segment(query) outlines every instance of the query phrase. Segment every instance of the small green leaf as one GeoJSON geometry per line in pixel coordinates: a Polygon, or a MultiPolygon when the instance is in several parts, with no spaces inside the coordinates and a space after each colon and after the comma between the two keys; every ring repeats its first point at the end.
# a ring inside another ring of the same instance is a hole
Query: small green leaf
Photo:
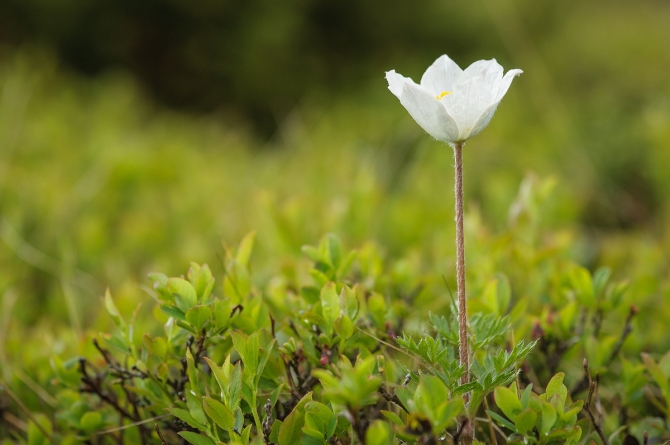
{"type": "Polygon", "coordinates": [[[282,424],[282,421],[278,420],[275,420],[272,425],[271,430],[269,437],[270,444],[271,443],[279,443],[279,431],[282,424]]]}
{"type": "Polygon", "coordinates": [[[556,422],[558,415],[555,408],[549,403],[545,402],[541,402],[541,416],[540,433],[543,435],[547,434],[553,427],[556,422]]]}
{"type": "Polygon", "coordinates": [[[188,409],[190,413],[196,421],[202,424],[207,424],[207,419],[205,415],[201,401],[190,391],[185,391],[185,395],[188,409]]]}
{"type": "Polygon", "coordinates": [[[509,419],[514,419],[519,412],[523,410],[521,403],[518,398],[516,393],[508,388],[500,386],[494,389],[494,393],[495,403],[509,419]]]}
{"type": "Polygon", "coordinates": [[[302,428],[304,425],[304,417],[302,413],[294,409],[285,419],[280,427],[278,436],[279,440],[279,445],[299,445],[302,434],[302,428]]]}
{"type": "Polygon", "coordinates": [[[100,413],[96,411],[89,411],[84,414],[81,418],[79,424],[80,422],[80,428],[89,434],[95,430],[101,425],[102,421],[102,417],[100,413]]]}
{"type": "Polygon", "coordinates": [[[536,412],[530,409],[526,409],[517,415],[514,419],[514,423],[516,427],[518,433],[525,434],[534,427],[538,416],[536,412]]]}
{"type": "Polygon", "coordinates": [[[567,387],[563,384],[563,380],[565,375],[562,371],[553,376],[547,385],[546,390],[546,397],[547,401],[551,401],[551,397],[557,397],[555,402],[561,409],[564,407],[568,392],[567,387]]]}
{"type": "Polygon", "coordinates": [[[179,309],[176,307],[164,304],[161,304],[160,307],[161,311],[162,311],[169,316],[177,320],[181,321],[186,322],[187,320],[184,313],[179,309]]]}
{"type": "Polygon", "coordinates": [[[232,370],[230,375],[229,398],[228,402],[230,410],[234,410],[238,407],[241,400],[243,384],[242,379],[242,369],[240,363],[236,363],[232,370]]]}
{"type": "Polygon", "coordinates": [[[237,262],[245,267],[248,267],[250,257],[253,249],[256,231],[252,231],[246,235],[240,243],[237,251],[236,258],[235,258],[237,262]]]}
{"type": "Polygon", "coordinates": [[[203,429],[207,426],[200,423],[194,419],[190,412],[183,409],[175,408],[169,408],[168,411],[174,416],[183,421],[193,428],[198,429],[203,429]]]}
{"type": "Polygon", "coordinates": [[[310,402],[305,405],[305,425],[308,427],[320,432],[322,438],[327,439],[331,437],[335,430],[337,423],[337,418],[327,406],[318,402],[310,402]]]}
{"type": "Polygon", "coordinates": [[[233,431],[235,421],[235,417],[230,409],[229,409],[224,405],[216,400],[209,397],[203,397],[203,407],[206,414],[221,428],[229,432],[233,431]]]}
{"type": "Polygon", "coordinates": [[[196,445],[216,445],[214,441],[207,437],[203,435],[191,432],[185,431],[177,433],[182,437],[191,444],[196,445]]]}
{"type": "Polygon", "coordinates": [[[404,423],[401,419],[396,413],[390,411],[384,410],[380,410],[381,414],[383,415],[392,422],[396,425],[400,426],[404,425],[404,423]]]}
{"type": "Polygon", "coordinates": [[[387,423],[381,420],[377,419],[370,425],[366,432],[365,437],[365,445],[392,445],[392,433],[390,428],[387,423]]]}
{"type": "Polygon", "coordinates": [[[498,414],[494,412],[489,410],[487,412],[492,419],[496,420],[499,424],[501,426],[503,426],[507,428],[512,431],[516,431],[516,429],[515,425],[508,420],[498,414]]]}
{"type": "Polygon", "coordinates": [[[168,280],[167,289],[174,297],[178,308],[185,313],[190,309],[197,304],[197,295],[193,286],[187,281],[183,279],[173,277],[168,280]]]}
{"type": "Polygon", "coordinates": [[[106,289],[104,298],[104,302],[106,310],[116,326],[125,333],[126,327],[125,323],[112,299],[109,289],[106,289]]]}
{"type": "Polygon", "coordinates": [[[351,320],[347,315],[342,314],[335,320],[334,327],[335,332],[339,335],[343,343],[353,335],[354,331],[354,325],[351,320]]]}
{"type": "Polygon", "coordinates": [[[185,315],[186,319],[188,323],[195,327],[196,331],[200,332],[207,321],[209,321],[212,316],[212,313],[209,307],[201,305],[197,305],[190,309],[185,315]]]}
{"type": "Polygon", "coordinates": [[[321,289],[320,297],[322,308],[322,312],[327,329],[328,335],[332,334],[335,320],[340,316],[339,298],[336,291],[336,286],[334,282],[329,282],[321,289]]]}

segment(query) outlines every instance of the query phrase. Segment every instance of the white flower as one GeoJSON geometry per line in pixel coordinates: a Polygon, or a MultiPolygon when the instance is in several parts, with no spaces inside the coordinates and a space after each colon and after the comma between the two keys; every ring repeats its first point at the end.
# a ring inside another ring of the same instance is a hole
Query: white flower
{"type": "Polygon", "coordinates": [[[467,68],[463,70],[446,55],[442,55],[424,73],[419,84],[397,73],[393,70],[386,73],[390,91],[399,98],[401,103],[420,126],[435,139],[448,143],[461,143],[482,131],[489,123],[498,105],[506,93],[514,77],[522,73],[519,69],[510,70],[503,76],[503,69],[494,59],[476,61],[467,68]]]}

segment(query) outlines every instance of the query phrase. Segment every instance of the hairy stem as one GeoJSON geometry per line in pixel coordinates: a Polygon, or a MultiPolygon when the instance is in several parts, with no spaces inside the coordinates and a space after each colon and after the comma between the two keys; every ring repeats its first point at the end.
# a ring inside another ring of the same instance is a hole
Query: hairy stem
{"type": "MultiPolygon", "coordinates": [[[[464,239],[463,222],[463,189],[462,166],[462,154],[463,142],[458,142],[453,144],[455,163],[455,198],[457,262],[457,285],[458,307],[459,339],[459,352],[460,364],[465,368],[465,373],[461,379],[461,384],[466,384],[470,382],[468,349],[466,289],[464,239]]],[[[468,422],[464,436],[464,441],[467,445],[474,437],[474,428],[472,422],[468,422]]],[[[469,394],[465,394],[465,400],[466,404],[469,400],[469,394]]]]}

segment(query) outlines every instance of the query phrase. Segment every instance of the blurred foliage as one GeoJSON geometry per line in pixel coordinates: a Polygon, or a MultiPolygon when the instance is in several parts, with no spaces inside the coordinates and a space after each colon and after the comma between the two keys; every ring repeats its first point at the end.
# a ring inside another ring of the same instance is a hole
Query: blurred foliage
{"type": "MultiPolygon", "coordinates": [[[[291,419],[308,418],[329,437],[356,434],[381,445],[392,437],[424,441],[443,430],[455,435],[461,413],[454,381],[451,289],[455,289],[451,151],[426,137],[387,90],[382,71],[395,68],[417,79],[425,67],[445,51],[463,66],[477,58],[497,56],[505,67],[525,69],[489,127],[465,148],[466,238],[471,321],[479,352],[472,373],[482,380],[477,436],[540,443],[548,427],[584,443],[598,439],[587,413],[603,414],[602,426],[613,444],[641,442],[643,433],[667,441],[669,367],[670,219],[670,101],[668,3],[663,1],[558,3],[496,2],[376,6],[367,2],[352,2],[349,9],[324,2],[289,3],[280,12],[270,3],[225,16],[250,26],[218,27],[220,5],[155,2],[170,14],[105,13],[124,4],[0,2],[0,34],[5,41],[33,43],[0,49],[0,376],[34,415],[31,420],[7,393],[0,391],[0,438],[45,443],[41,427],[67,442],[120,424],[119,412],[95,392],[82,390],[80,357],[85,357],[92,383],[99,382],[131,410],[133,404],[119,380],[140,388],[133,366],[175,379],[201,328],[217,330],[216,310],[199,309],[180,322],[145,279],[150,272],[154,283],[176,281],[190,261],[209,265],[217,282],[205,306],[245,303],[224,331],[209,333],[207,356],[220,367],[231,353],[231,366],[246,365],[234,335],[258,335],[260,353],[269,350],[274,318],[279,335],[269,360],[280,368],[291,354],[307,354],[296,374],[260,372],[258,396],[233,407],[209,374],[206,378],[207,402],[183,400],[176,392],[139,408],[142,416],[165,415],[164,407],[205,413],[201,432],[228,439],[231,433],[205,411],[218,403],[243,410],[247,437],[258,437],[257,418],[265,420],[270,385],[284,384],[269,410],[282,423],[298,405],[286,388],[300,374],[315,389],[311,415],[304,404],[291,419]],[[276,131],[269,139],[257,137],[245,119],[225,109],[198,118],[167,109],[153,98],[208,111],[222,104],[262,115],[273,108],[276,131]],[[356,285],[362,313],[351,323],[324,318],[322,294],[333,283],[339,293],[356,285]],[[256,247],[244,267],[234,265],[232,247],[251,230],[256,230],[256,247]],[[357,432],[339,421],[352,408],[367,410],[366,431],[357,432]],[[521,342],[538,341],[531,354],[505,367],[504,354],[521,342]],[[166,25],[185,15],[209,20],[212,27],[192,25],[197,35],[166,25]],[[328,232],[337,233],[346,248],[307,247],[328,232]],[[104,314],[106,285],[124,325],[104,314]],[[176,339],[165,350],[163,325],[172,314],[176,339]],[[374,357],[375,386],[357,376],[356,369],[368,371],[374,357]],[[95,338],[117,358],[108,363],[91,341],[95,338]],[[160,52],[150,48],[140,32],[154,33],[160,52]],[[391,345],[371,345],[359,328],[391,345]],[[406,402],[387,404],[380,387],[406,402]],[[364,394],[371,405],[356,406],[351,394],[364,394]],[[351,327],[361,334],[355,341],[342,340],[351,327]],[[101,75],[83,79],[70,66],[101,75]],[[166,22],[144,27],[141,15],[166,22]],[[105,17],[117,17],[121,25],[104,25],[105,17]],[[424,395],[447,392],[440,401],[424,395]],[[589,395],[590,384],[598,381],[598,392],[589,395]],[[519,380],[507,380],[519,365],[519,380]],[[291,334],[291,321],[304,335],[291,334]],[[571,417],[582,399],[585,409],[571,417]],[[426,427],[426,417],[441,428],[426,427]]],[[[166,435],[182,431],[172,416],[158,420],[166,435]]],[[[202,372],[211,369],[202,356],[192,364],[202,372]]],[[[128,438],[137,438],[141,429],[129,428],[128,438]]]]}

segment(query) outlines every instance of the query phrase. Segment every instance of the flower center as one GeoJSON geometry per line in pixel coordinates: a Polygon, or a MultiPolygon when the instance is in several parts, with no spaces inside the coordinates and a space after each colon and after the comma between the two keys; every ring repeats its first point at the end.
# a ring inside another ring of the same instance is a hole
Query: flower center
{"type": "Polygon", "coordinates": [[[452,94],[452,92],[445,91],[436,96],[435,95],[436,99],[440,100],[444,97],[450,94],[452,94]]]}

